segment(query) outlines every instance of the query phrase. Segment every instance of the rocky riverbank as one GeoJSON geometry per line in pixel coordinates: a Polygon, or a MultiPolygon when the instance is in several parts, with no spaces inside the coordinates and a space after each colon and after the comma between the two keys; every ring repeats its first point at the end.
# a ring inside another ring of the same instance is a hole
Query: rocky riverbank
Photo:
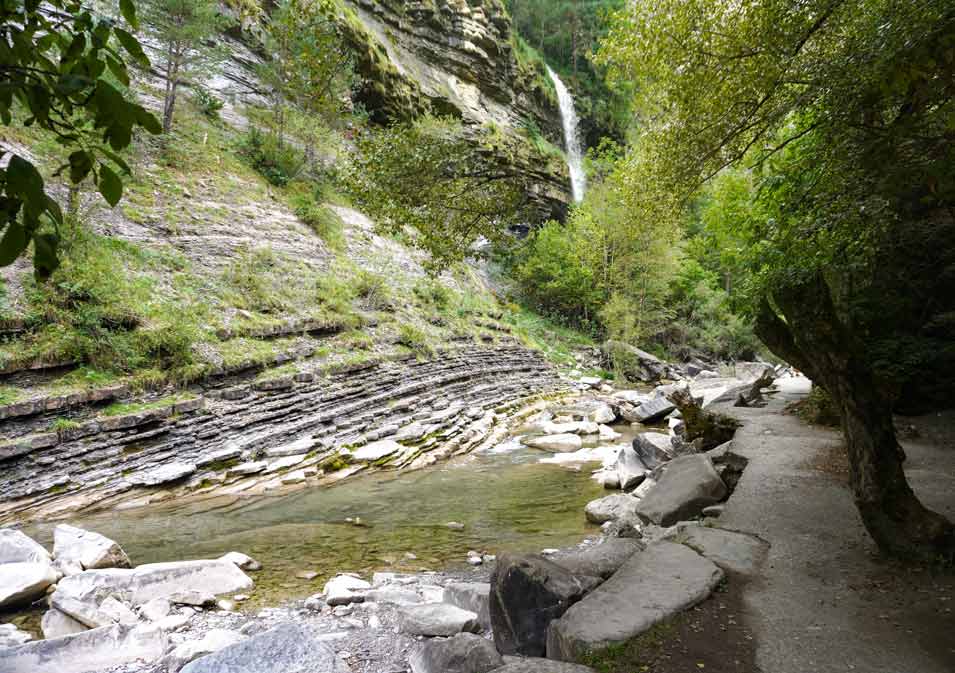
{"type": "MultiPolygon", "coordinates": [[[[681,423],[669,421],[669,446],[657,440],[650,469],[645,433],[607,458],[595,475],[608,487],[623,487],[623,492],[588,505],[587,518],[604,525],[604,535],[567,550],[547,549],[538,554],[495,557],[469,552],[470,569],[455,573],[375,573],[369,576],[339,575],[329,579],[320,595],[247,614],[236,611],[250,591],[259,563],[237,552],[212,560],[148,564],[134,567],[118,544],[98,534],[63,525],[56,528],[52,555],[16,530],[2,529],[0,570],[6,607],[44,597],[49,608],[41,624],[46,641],[29,641],[31,635],[7,626],[0,658],[4,670],[65,673],[95,670],[135,673],[218,671],[233,657],[258,672],[287,669],[298,656],[318,670],[368,672],[412,670],[416,673],[557,670],[554,660],[581,661],[590,651],[632,638],[659,621],[704,599],[723,578],[723,572],[750,573],[766,549],[760,540],[737,533],[673,523],[719,512],[718,502],[730,493],[739,468],[728,445],[702,454],[682,439],[681,423]],[[288,650],[286,659],[266,662],[263,653],[277,647],[288,650]],[[635,478],[637,461],[644,465],[642,479],[635,478]]],[[[606,424],[633,415],[673,416],[674,408],[662,410],[672,386],[650,392],[616,391],[599,379],[580,379],[576,399],[542,409],[522,427],[524,443],[543,445],[557,462],[589,461],[576,447],[616,432],[606,424]]],[[[712,398],[740,386],[743,380],[704,377],[690,383],[691,392],[712,398]]]]}

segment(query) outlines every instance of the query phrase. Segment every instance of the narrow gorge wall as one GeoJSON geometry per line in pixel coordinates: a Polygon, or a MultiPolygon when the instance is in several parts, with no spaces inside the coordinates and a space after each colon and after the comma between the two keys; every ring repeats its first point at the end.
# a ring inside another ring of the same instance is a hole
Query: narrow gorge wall
{"type": "Polygon", "coordinates": [[[521,141],[521,154],[499,159],[511,162],[532,178],[535,186],[533,196],[540,218],[563,215],[570,201],[570,184],[566,166],[553,156],[543,154],[524,138],[522,128],[536,127],[544,138],[558,148],[564,145],[557,96],[542,64],[517,57],[510,20],[500,0],[343,0],[345,34],[356,50],[358,71],[366,81],[357,96],[376,120],[383,123],[396,119],[410,119],[427,112],[452,115],[475,125],[491,124],[521,141]]]}

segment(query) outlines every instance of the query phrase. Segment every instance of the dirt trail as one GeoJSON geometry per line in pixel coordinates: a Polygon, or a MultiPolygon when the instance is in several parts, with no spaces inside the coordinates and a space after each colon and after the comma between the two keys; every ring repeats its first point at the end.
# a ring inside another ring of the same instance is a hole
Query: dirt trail
{"type": "MultiPolygon", "coordinates": [[[[720,526],[758,534],[773,544],[761,577],[742,587],[742,608],[746,627],[755,639],[757,669],[763,673],[822,673],[852,671],[863,673],[950,673],[955,670],[955,572],[905,567],[880,559],[857,514],[842,470],[832,468],[841,460],[841,434],[832,430],[810,426],[783,411],[785,405],[807,394],[810,385],[805,379],[783,379],[768,406],[762,409],[736,409],[718,403],[714,405],[746,422],[734,441],[734,449],[751,460],[720,521],[720,526]]],[[[903,420],[915,427],[916,439],[903,441],[908,455],[906,470],[913,488],[927,506],[955,519],[955,413],[903,420]]]]}

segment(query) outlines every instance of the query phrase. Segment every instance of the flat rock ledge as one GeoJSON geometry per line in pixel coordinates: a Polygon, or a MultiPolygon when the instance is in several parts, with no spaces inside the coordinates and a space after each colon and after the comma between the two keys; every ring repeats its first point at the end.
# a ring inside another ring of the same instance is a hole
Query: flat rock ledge
{"type": "Polygon", "coordinates": [[[724,577],[723,571],[715,564],[684,545],[666,541],[651,544],[644,552],[635,554],[606,582],[573,606],[559,619],[550,623],[547,635],[547,657],[561,661],[575,661],[587,653],[627,642],[653,626],[705,600],[724,577]]]}

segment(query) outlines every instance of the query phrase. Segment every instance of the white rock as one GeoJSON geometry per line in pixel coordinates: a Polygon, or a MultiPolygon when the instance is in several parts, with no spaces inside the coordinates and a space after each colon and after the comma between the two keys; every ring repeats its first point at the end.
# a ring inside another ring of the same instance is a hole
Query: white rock
{"type": "Polygon", "coordinates": [[[184,666],[195,659],[213,653],[242,640],[246,637],[238,632],[222,629],[211,629],[199,640],[192,640],[177,646],[171,653],[163,659],[168,673],[177,673],[184,666]]]}
{"type": "Polygon", "coordinates": [[[393,454],[399,451],[403,448],[399,443],[391,439],[385,439],[373,442],[352,451],[352,460],[359,462],[372,462],[393,454]]]}
{"type": "Polygon", "coordinates": [[[232,563],[240,569],[246,571],[258,571],[262,569],[262,565],[257,561],[244,553],[232,551],[222,556],[218,560],[232,563]]]}
{"type": "Polygon", "coordinates": [[[338,575],[327,582],[323,590],[326,603],[331,606],[347,605],[354,602],[362,602],[364,598],[363,592],[371,588],[372,585],[368,582],[349,575],[338,575]]]}
{"type": "Polygon", "coordinates": [[[560,434],[556,435],[548,435],[537,437],[526,437],[521,440],[523,444],[532,448],[561,452],[570,452],[578,450],[582,447],[582,441],[579,435],[575,434],[560,434]]]}
{"type": "Polygon", "coordinates": [[[130,560],[118,543],[98,533],[64,524],[55,526],[54,533],[54,555],[58,562],[71,563],[79,563],[85,570],[109,568],[130,568],[130,560]]]}
{"type": "Polygon", "coordinates": [[[265,461],[253,461],[238,465],[229,469],[227,473],[228,476],[246,476],[263,472],[268,467],[268,463],[265,461]]]}
{"type": "Polygon", "coordinates": [[[58,580],[58,574],[49,563],[40,563],[15,562],[0,565],[0,609],[12,608],[27,604],[43,596],[48,586],[52,584],[58,580]]]}
{"type": "Polygon", "coordinates": [[[178,481],[196,472],[197,466],[193,464],[177,462],[173,462],[161,466],[140,474],[132,476],[129,481],[134,485],[143,486],[154,486],[170,482],[178,481]]]}
{"type": "Polygon", "coordinates": [[[162,618],[154,622],[155,626],[164,632],[172,632],[188,624],[191,618],[190,616],[179,614],[173,614],[162,618]]]}
{"type": "Polygon", "coordinates": [[[29,642],[18,647],[0,650],[0,670],[4,673],[88,673],[102,671],[136,661],[152,662],[161,657],[167,646],[167,640],[164,634],[154,627],[143,626],[131,627],[117,624],[47,640],[29,642]]]}
{"type": "Polygon", "coordinates": [[[8,528],[0,528],[0,564],[13,563],[32,563],[51,564],[51,555],[45,548],[20,531],[8,528]]]}
{"type": "Polygon", "coordinates": [[[100,612],[110,618],[111,622],[130,625],[135,624],[138,620],[137,615],[127,606],[112,596],[105,599],[99,606],[100,612]]]}
{"type": "Polygon", "coordinates": [[[44,638],[50,639],[82,632],[88,630],[87,626],[69,616],[54,608],[45,612],[41,621],[41,628],[44,638]]]}
{"type": "Polygon", "coordinates": [[[20,630],[15,624],[0,624],[0,648],[9,647],[14,647],[30,641],[34,638],[30,633],[20,630]]]}
{"type": "Polygon", "coordinates": [[[297,465],[305,460],[306,455],[304,455],[282,457],[270,463],[265,473],[271,473],[282,470],[286,470],[297,465]]]}
{"type": "Polygon", "coordinates": [[[476,613],[465,610],[443,603],[433,603],[421,605],[404,607],[399,610],[400,626],[401,632],[411,635],[434,636],[442,636],[447,637],[463,632],[477,633],[481,630],[476,613]]]}
{"type": "Polygon", "coordinates": [[[147,602],[140,607],[140,613],[145,620],[152,621],[157,621],[169,615],[172,608],[170,601],[165,598],[156,598],[147,602]]]}
{"type": "Polygon", "coordinates": [[[609,426],[601,423],[598,428],[599,439],[602,441],[613,441],[620,438],[622,435],[609,426]]]}
{"type": "Polygon", "coordinates": [[[616,414],[610,405],[602,403],[590,414],[590,420],[598,424],[606,424],[614,422],[616,418],[616,414]]]}

